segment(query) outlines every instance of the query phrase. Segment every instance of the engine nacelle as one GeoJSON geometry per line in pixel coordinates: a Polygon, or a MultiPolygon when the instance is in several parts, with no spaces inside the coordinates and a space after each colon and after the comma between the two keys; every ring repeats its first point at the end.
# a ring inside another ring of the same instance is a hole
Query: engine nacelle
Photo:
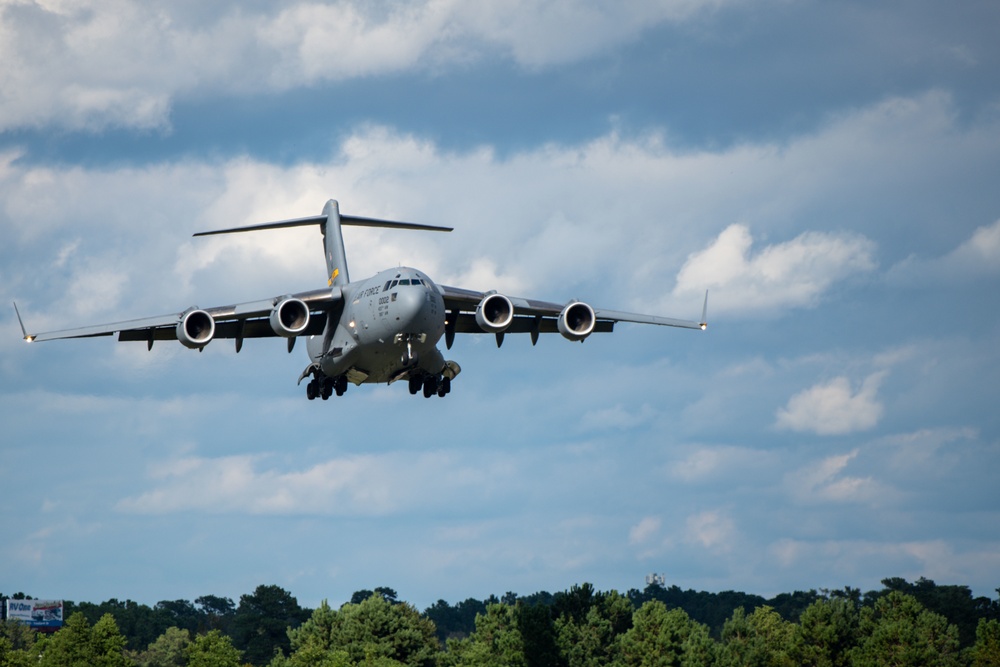
{"type": "Polygon", "coordinates": [[[482,330],[491,333],[502,333],[512,324],[514,313],[514,307],[508,297],[498,293],[494,293],[484,297],[477,306],[475,316],[477,323],[482,330]]]}
{"type": "Polygon", "coordinates": [[[302,300],[295,298],[287,298],[278,303],[272,311],[269,318],[270,326],[276,335],[287,338],[296,336],[304,332],[308,326],[310,318],[309,308],[302,300]]]}
{"type": "Polygon", "coordinates": [[[176,327],[177,340],[190,349],[197,349],[202,348],[212,340],[215,332],[215,321],[208,312],[198,309],[192,309],[184,314],[176,327]]]}
{"type": "Polygon", "coordinates": [[[559,314],[557,324],[560,334],[567,339],[573,341],[583,341],[593,330],[596,323],[596,316],[591,306],[582,302],[574,302],[566,306],[559,314]]]}

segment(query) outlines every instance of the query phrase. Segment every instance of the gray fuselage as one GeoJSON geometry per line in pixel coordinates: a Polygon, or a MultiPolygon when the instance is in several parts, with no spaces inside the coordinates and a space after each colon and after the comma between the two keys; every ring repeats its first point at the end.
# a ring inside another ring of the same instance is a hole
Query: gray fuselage
{"type": "Polygon", "coordinates": [[[445,366],[444,358],[436,346],[445,331],[446,314],[443,297],[438,288],[426,275],[416,269],[401,267],[383,271],[371,278],[343,286],[343,312],[331,312],[323,335],[307,337],[307,347],[310,358],[329,377],[345,376],[354,384],[388,382],[399,377],[402,372],[416,367],[429,374],[440,374],[445,366]]]}

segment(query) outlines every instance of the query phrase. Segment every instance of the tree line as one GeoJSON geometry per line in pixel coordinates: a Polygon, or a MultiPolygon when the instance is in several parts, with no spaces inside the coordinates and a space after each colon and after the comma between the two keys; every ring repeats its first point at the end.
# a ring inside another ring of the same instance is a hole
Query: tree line
{"type": "Polygon", "coordinates": [[[42,635],[15,622],[4,622],[0,632],[0,667],[48,666],[155,667],[345,667],[356,665],[383,667],[460,667],[479,665],[514,667],[791,666],[903,665],[1000,666],[1000,600],[974,596],[967,586],[936,585],[932,580],[883,579],[883,589],[864,593],[857,589],[799,591],[770,598],[732,591],[712,593],[655,585],[640,590],[600,592],[588,583],[561,592],[469,599],[453,605],[441,600],[420,612],[387,587],[358,591],[336,610],[325,601],[316,609],[301,608],[294,595],[277,586],[262,586],[235,601],[210,595],[190,600],[161,601],[151,607],[130,601],[65,603],[66,625],[53,635],[42,635]]]}

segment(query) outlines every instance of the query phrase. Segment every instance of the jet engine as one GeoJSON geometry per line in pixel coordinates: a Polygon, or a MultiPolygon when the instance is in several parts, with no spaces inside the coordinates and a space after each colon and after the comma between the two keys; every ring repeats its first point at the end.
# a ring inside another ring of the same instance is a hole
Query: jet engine
{"type": "Polygon", "coordinates": [[[198,309],[193,309],[185,312],[176,327],[177,339],[185,346],[191,349],[201,349],[212,340],[215,332],[215,321],[208,312],[198,309]]]}
{"type": "Polygon", "coordinates": [[[272,311],[269,318],[270,326],[276,335],[288,338],[296,336],[304,332],[309,324],[310,316],[309,308],[302,300],[295,298],[288,298],[279,302],[272,311]]]}
{"type": "Polygon", "coordinates": [[[567,305],[559,314],[557,324],[560,334],[567,339],[573,341],[583,341],[593,330],[596,323],[596,316],[591,306],[582,302],[574,302],[567,305]]]}
{"type": "Polygon", "coordinates": [[[513,320],[514,308],[508,297],[498,293],[493,293],[484,297],[477,306],[475,316],[477,323],[482,330],[491,333],[500,333],[505,331],[511,324],[513,320]]]}

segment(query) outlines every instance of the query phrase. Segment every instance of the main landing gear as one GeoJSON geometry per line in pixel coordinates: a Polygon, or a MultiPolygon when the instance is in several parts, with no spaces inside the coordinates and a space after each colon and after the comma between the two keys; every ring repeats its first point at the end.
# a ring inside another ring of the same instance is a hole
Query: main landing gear
{"type": "Polygon", "coordinates": [[[409,378],[408,385],[409,391],[411,395],[415,395],[422,390],[425,398],[428,398],[436,394],[441,398],[450,393],[451,387],[451,378],[440,375],[431,375],[413,375],[409,378]]]}
{"type": "Polygon", "coordinates": [[[313,400],[317,398],[327,401],[334,392],[338,396],[342,396],[346,391],[349,382],[345,376],[340,376],[333,378],[323,375],[317,373],[307,384],[306,391],[308,400],[313,400]]]}

